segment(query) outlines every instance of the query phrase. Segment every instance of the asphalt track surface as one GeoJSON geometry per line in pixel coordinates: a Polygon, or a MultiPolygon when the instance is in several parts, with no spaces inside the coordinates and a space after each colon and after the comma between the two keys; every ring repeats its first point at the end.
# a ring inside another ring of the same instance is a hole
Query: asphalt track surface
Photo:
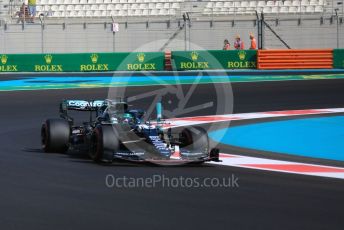
{"type": "MultiPolygon", "coordinates": [[[[98,165],[79,154],[64,155],[60,154],[46,154],[40,151],[40,125],[45,118],[57,116],[59,100],[69,98],[79,98],[86,99],[107,97],[107,89],[77,89],[10,92],[0,92],[1,123],[0,168],[0,225],[1,229],[167,229],[341,229],[344,224],[343,214],[344,198],[344,181],[336,179],[287,174],[213,165],[177,167],[157,167],[127,164],[98,165]],[[110,174],[116,177],[150,178],[157,174],[171,179],[180,177],[197,178],[214,178],[237,177],[239,187],[226,188],[222,187],[203,188],[164,187],[160,184],[153,188],[108,188],[105,184],[105,177],[110,174]]],[[[245,83],[233,84],[234,113],[295,109],[343,107],[344,101],[344,80],[310,80],[300,81],[245,83]]],[[[199,101],[209,96],[209,85],[200,85],[199,91],[194,91],[199,101]]],[[[154,90],[158,87],[134,87],[129,89],[128,94],[133,95],[154,90]]],[[[214,111],[209,110],[198,112],[196,115],[210,114],[214,111]]],[[[147,105],[139,104],[142,108],[147,105]]]]}

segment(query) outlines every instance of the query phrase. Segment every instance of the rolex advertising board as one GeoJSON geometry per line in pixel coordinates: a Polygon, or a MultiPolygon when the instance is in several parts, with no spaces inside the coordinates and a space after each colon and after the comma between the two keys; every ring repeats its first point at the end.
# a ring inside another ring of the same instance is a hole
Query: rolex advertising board
{"type": "Polygon", "coordinates": [[[121,62],[117,69],[119,70],[134,71],[155,71],[164,70],[164,67],[165,57],[163,52],[132,52],[121,62]]]}
{"type": "Polygon", "coordinates": [[[0,72],[18,72],[18,63],[13,62],[9,56],[5,54],[1,54],[3,55],[0,55],[0,62],[1,60],[0,67],[0,72]]]}
{"type": "Polygon", "coordinates": [[[333,52],[333,67],[339,69],[344,69],[344,49],[334,49],[333,52]]]}
{"type": "Polygon", "coordinates": [[[62,54],[0,54],[0,72],[92,72],[115,71],[158,71],[164,69],[164,52],[134,52],[130,53],[122,52],[117,53],[84,53],[62,54]]]}
{"type": "Polygon", "coordinates": [[[256,50],[231,50],[227,51],[219,50],[213,50],[205,51],[176,51],[172,52],[172,57],[174,64],[174,68],[177,70],[197,70],[204,69],[202,70],[211,69],[256,69],[256,64],[257,60],[256,55],[256,50]]]}

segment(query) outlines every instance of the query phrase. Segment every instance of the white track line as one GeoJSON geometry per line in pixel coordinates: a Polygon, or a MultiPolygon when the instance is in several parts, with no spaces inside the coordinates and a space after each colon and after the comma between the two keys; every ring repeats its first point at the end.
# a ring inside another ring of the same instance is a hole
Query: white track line
{"type": "Polygon", "coordinates": [[[261,158],[251,157],[239,155],[220,154],[220,158],[223,162],[213,162],[209,163],[219,165],[245,168],[261,170],[297,174],[313,176],[329,177],[332,178],[344,179],[344,168],[312,164],[301,163],[288,161],[276,160],[261,158]]]}
{"type": "Polygon", "coordinates": [[[344,108],[331,108],[327,109],[316,109],[298,110],[276,111],[264,112],[250,113],[232,114],[218,115],[206,116],[188,117],[168,119],[166,121],[166,127],[174,127],[189,126],[201,124],[205,124],[218,122],[238,120],[258,119],[265,118],[272,118],[292,116],[310,115],[325,114],[340,113],[344,113],[344,108]]]}

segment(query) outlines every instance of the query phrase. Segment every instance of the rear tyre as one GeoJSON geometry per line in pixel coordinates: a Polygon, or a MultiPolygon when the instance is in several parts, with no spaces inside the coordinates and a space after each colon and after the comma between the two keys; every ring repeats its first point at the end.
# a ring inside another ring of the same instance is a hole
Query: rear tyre
{"type": "Polygon", "coordinates": [[[94,133],[92,137],[92,144],[90,154],[91,159],[95,161],[95,162],[99,162],[103,160],[112,161],[113,157],[113,153],[117,151],[119,148],[120,144],[117,131],[116,130],[113,126],[109,125],[100,125],[95,128],[94,133]]]}
{"type": "Polygon", "coordinates": [[[209,146],[209,142],[207,133],[203,128],[199,127],[189,127],[191,128],[186,128],[181,131],[180,136],[181,147],[187,149],[191,151],[197,151],[208,152],[209,146]]]}
{"type": "Polygon", "coordinates": [[[42,147],[45,152],[50,153],[48,152],[64,153],[68,150],[69,146],[70,132],[70,127],[69,123],[65,120],[61,119],[47,119],[43,124],[41,128],[41,141],[42,147]]]}

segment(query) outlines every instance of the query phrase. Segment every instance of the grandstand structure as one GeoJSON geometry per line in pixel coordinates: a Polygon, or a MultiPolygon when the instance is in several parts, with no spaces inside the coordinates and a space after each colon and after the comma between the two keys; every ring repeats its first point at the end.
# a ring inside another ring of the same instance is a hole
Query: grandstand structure
{"type": "MultiPolygon", "coordinates": [[[[132,18],[137,17],[168,18],[179,17],[185,12],[191,12],[198,17],[205,16],[212,16],[217,17],[229,15],[250,15],[263,12],[268,15],[276,16],[285,14],[290,15],[302,14],[306,15],[319,14],[333,14],[336,7],[339,14],[343,15],[343,0],[209,0],[205,1],[189,0],[37,0],[37,15],[41,14],[49,18],[91,18],[117,17],[132,18]]],[[[0,0],[2,16],[15,17],[23,1],[21,0],[0,0]]]]}
{"type": "MultiPolygon", "coordinates": [[[[0,0],[0,53],[12,53],[21,52],[28,53],[51,52],[99,52],[130,51],[138,49],[151,49],[150,51],[156,51],[162,49],[178,50],[191,49],[195,47],[207,49],[221,49],[223,41],[227,37],[232,43],[236,34],[240,34],[245,43],[249,43],[248,33],[252,32],[257,35],[257,15],[264,14],[265,20],[275,32],[292,48],[329,48],[344,47],[344,28],[343,17],[344,7],[343,0],[178,0],[37,0],[37,14],[34,23],[23,22],[17,19],[23,0],[0,0]],[[146,48],[142,48],[142,44],[149,44],[146,48]],[[113,29],[116,23],[119,31],[113,29]]],[[[265,26],[264,34],[265,48],[285,48],[279,39],[265,26]]]]}
{"type": "Polygon", "coordinates": [[[137,0],[41,0],[38,6],[38,12],[54,17],[107,17],[112,16],[116,17],[147,16],[163,16],[176,15],[176,12],[180,10],[180,3],[182,0],[165,1],[155,2],[157,1],[137,0]]]}

